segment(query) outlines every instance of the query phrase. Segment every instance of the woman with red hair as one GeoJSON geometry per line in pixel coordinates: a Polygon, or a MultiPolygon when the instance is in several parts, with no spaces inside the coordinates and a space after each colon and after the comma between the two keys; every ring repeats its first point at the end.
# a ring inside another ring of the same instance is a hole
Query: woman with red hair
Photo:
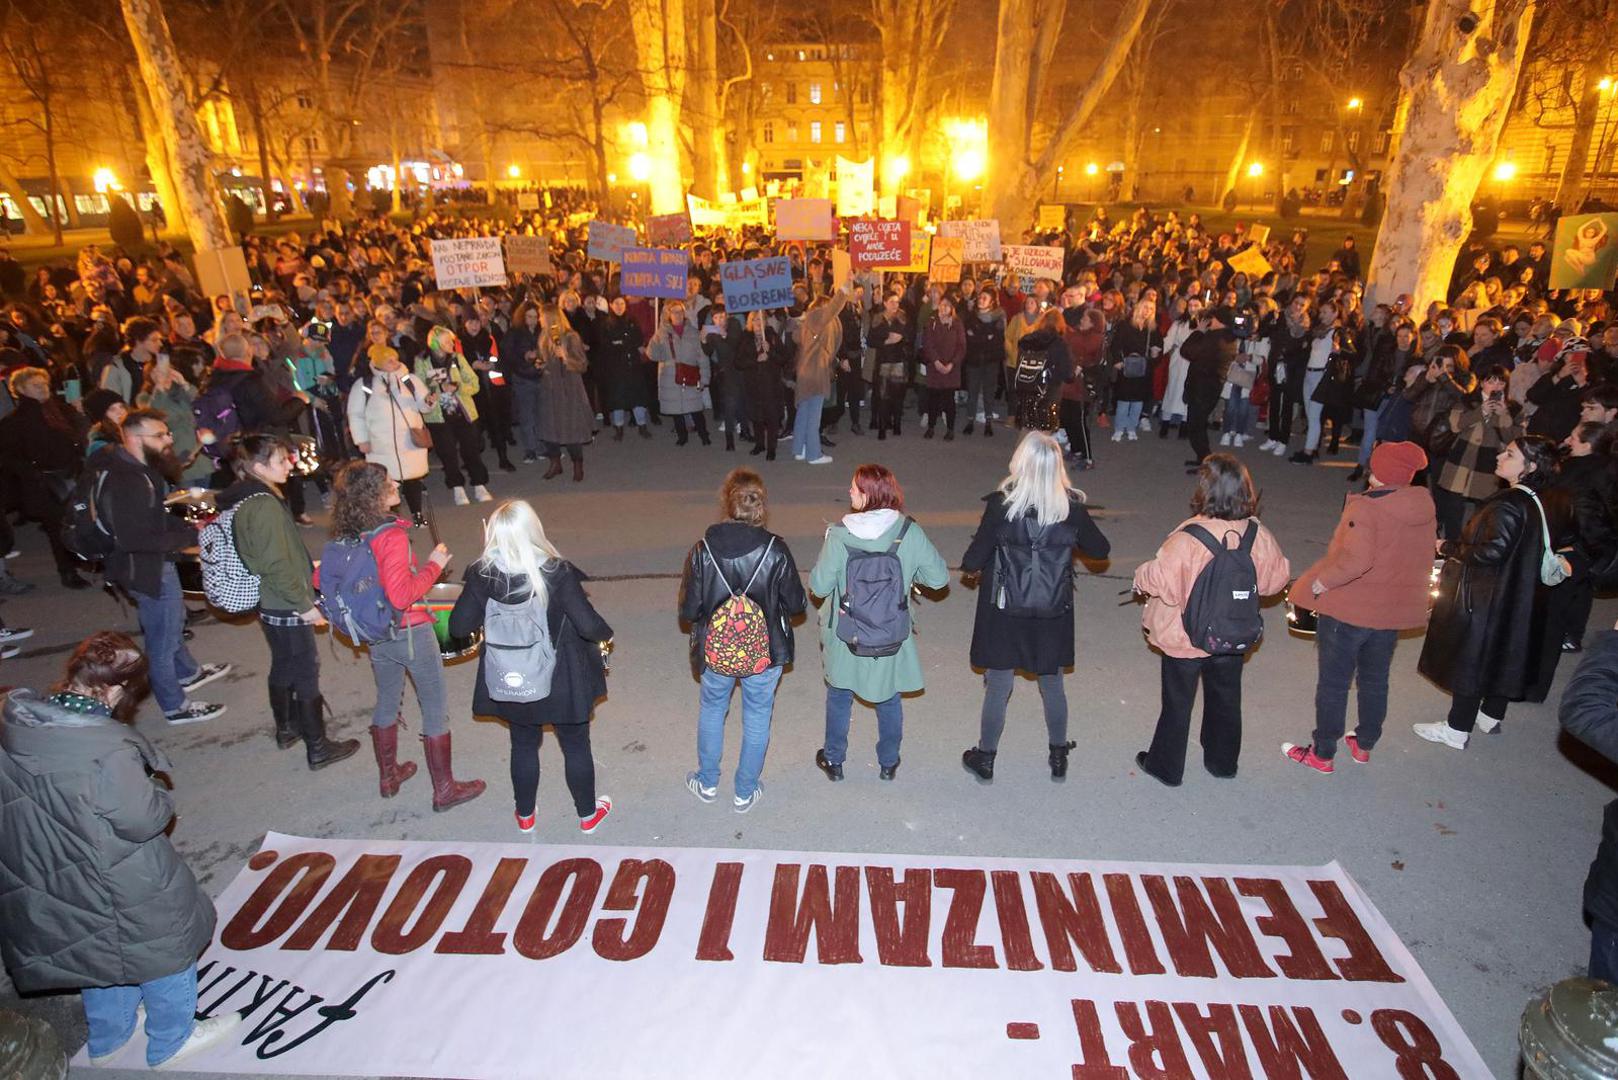
{"type": "Polygon", "coordinates": [[[936,589],[948,584],[948,567],[921,528],[905,512],[903,491],[893,473],[883,465],[867,464],[857,467],[848,492],[852,511],[827,530],[825,543],[808,581],[811,593],[826,598],[820,616],[824,674],[827,685],[825,745],[816,754],[816,763],[832,782],[842,780],[853,701],[856,696],[874,706],[878,721],[877,755],[881,779],[893,780],[900,762],[903,716],[900,694],[923,690],[923,674],[912,632],[910,596],[913,585],[936,589]]]}

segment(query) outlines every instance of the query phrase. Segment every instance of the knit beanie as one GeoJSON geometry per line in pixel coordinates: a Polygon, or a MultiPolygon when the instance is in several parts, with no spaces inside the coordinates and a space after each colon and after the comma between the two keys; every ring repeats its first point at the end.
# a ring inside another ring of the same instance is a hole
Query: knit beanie
{"type": "Polygon", "coordinates": [[[1398,442],[1383,442],[1374,447],[1370,460],[1370,471],[1385,486],[1401,486],[1409,484],[1416,473],[1428,464],[1427,454],[1414,442],[1402,441],[1398,442]]]}

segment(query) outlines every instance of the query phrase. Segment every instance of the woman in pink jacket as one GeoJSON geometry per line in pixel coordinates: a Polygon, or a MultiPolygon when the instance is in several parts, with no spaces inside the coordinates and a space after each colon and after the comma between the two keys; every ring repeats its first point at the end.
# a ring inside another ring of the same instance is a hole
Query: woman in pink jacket
{"type": "MultiPolygon", "coordinates": [[[[1228,779],[1236,775],[1241,743],[1241,679],[1246,653],[1262,633],[1261,625],[1248,641],[1230,643],[1232,651],[1215,654],[1193,644],[1185,615],[1199,576],[1214,558],[1205,537],[1232,549],[1249,548],[1259,596],[1278,594],[1287,584],[1291,568],[1273,536],[1256,518],[1258,497],[1247,469],[1234,456],[1218,453],[1204,459],[1191,502],[1192,517],[1175,528],[1152,560],[1139,567],[1134,576],[1134,590],[1148,597],[1142,620],[1149,642],[1161,655],[1161,710],[1150,748],[1135,757],[1140,770],[1169,786],[1179,786],[1183,777],[1192,708],[1200,679],[1205,697],[1201,735],[1205,767],[1216,777],[1228,779]]],[[[1251,610],[1239,606],[1234,615],[1257,616],[1257,597],[1251,597],[1251,610]]]]}

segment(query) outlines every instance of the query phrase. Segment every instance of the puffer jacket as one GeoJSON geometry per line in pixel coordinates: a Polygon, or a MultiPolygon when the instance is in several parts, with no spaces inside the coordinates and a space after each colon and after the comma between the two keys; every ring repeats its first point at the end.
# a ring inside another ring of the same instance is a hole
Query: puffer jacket
{"type": "Polygon", "coordinates": [[[1427,624],[1429,577],[1435,549],[1436,517],[1432,495],[1423,487],[1389,486],[1349,496],[1324,557],[1299,576],[1288,597],[1296,605],[1360,628],[1402,630],[1427,624]],[[1317,579],[1326,589],[1318,596],[1313,595],[1312,586],[1317,579]]]}
{"type": "Polygon", "coordinates": [[[171,794],[148,774],[172,768],[166,756],[132,728],[104,714],[80,713],[51,703],[29,690],[16,690],[6,698],[0,730],[0,821],[0,953],[18,988],[26,992],[142,983],[185,970],[210,943],[216,921],[213,905],[164,833],[175,812],[171,794]]]}
{"type": "Polygon", "coordinates": [[[758,603],[768,626],[771,667],[792,663],[795,658],[795,637],[791,620],[806,611],[806,595],[793,556],[785,540],[763,528],[739,522],[723,522],[708,527],[704,537],[711,560],[702,543],[693,546],[685,562],[680,589],[679,617],[691,625],[692,668],[700,672],[704,667],[703,652],[709,618],[732,594],[747,595],[758,603]]]}

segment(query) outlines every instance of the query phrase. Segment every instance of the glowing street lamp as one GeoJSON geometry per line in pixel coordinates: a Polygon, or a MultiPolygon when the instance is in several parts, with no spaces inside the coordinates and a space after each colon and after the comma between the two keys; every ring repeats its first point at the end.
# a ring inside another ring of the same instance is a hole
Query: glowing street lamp
{"type": "Polygon", "coordinates": [[[508,177],[512,179],[517,179],[521,177],[521,170],[519,164],[513,163],[508,165],[507,172],[508,177]]]}
{"type": "Polygon", "coordinates": [[[1263,176],[1264,172],[1264,165],[1260,162],[1254,161],[1248,166],[1247,174],[1249,177],[1256,178],[1263,176]]]}
{"type": "Polygon", "coordinates": [[[1513,180],[1517,173],[1517,167],[1514,162],[1507,160],[1498,163],[1493,170],[1493,177],[1496,181],[1504,183],[1513,180]]]}
{"type": "Polygon", "coordinates": [[[120,187],[117,178],[112,169],[105,167],[95,169],[93,176],[94,189],[98,193],[104,194],[110,191],[117,191],[120,187]]]}
{"type": "Polygon", "coordinates": [[[651,161],[648,155],[642,152],[636,152],[628,157],[628,167],[631,178],[638,182],[643,182],[649,179],[651,171],[651,161]]]}
{"type": "Polygon", "coordinates": [[[741,166],[741,171],[744,176],[751,176],[753,169],[751,162],[744,161],[741,166]]]}
{"type": "Polygon", "coordinates": [[[1096,176],[1099,171],[1099,165],[1095,162],[1088,162],[1085,167],[1085,173],[1089,176],[1096,176]]]}
{"type": "Polygon", "coordinates": [[[609,172],[606,179],[609,185],[617,184],[617,174],[613,172],[609,172]]]}
{"type": "Polygon", "coordinates": [[[955,172],[960,179],[970,182],[978,177],[983,173],[985,165],[985,155],[977,149],[964,149],[956,154],[954,161],[955,172]]]}
{"type": "Polygon", "coordinates": [[[1597,83],[1598,90],[1605,92],[1610,91],[1613,86],[1613,79],[1609,76],[1603,76],[1597,83]]]}
{"type": "Polygon", "coordinates": [[[1363,105],[1363,100],[1359,97],[1355,96],[1350,98],[1347,104],[1348,110],[1359,110],[1363,105]]]}
{"type": "Polygon", "coordinates": [[[888,159],[885,163],[885,169],[891,186],[896,186],[910,174],[911,164],[908,157],[904,155],[899,155],[888,159]]]}

